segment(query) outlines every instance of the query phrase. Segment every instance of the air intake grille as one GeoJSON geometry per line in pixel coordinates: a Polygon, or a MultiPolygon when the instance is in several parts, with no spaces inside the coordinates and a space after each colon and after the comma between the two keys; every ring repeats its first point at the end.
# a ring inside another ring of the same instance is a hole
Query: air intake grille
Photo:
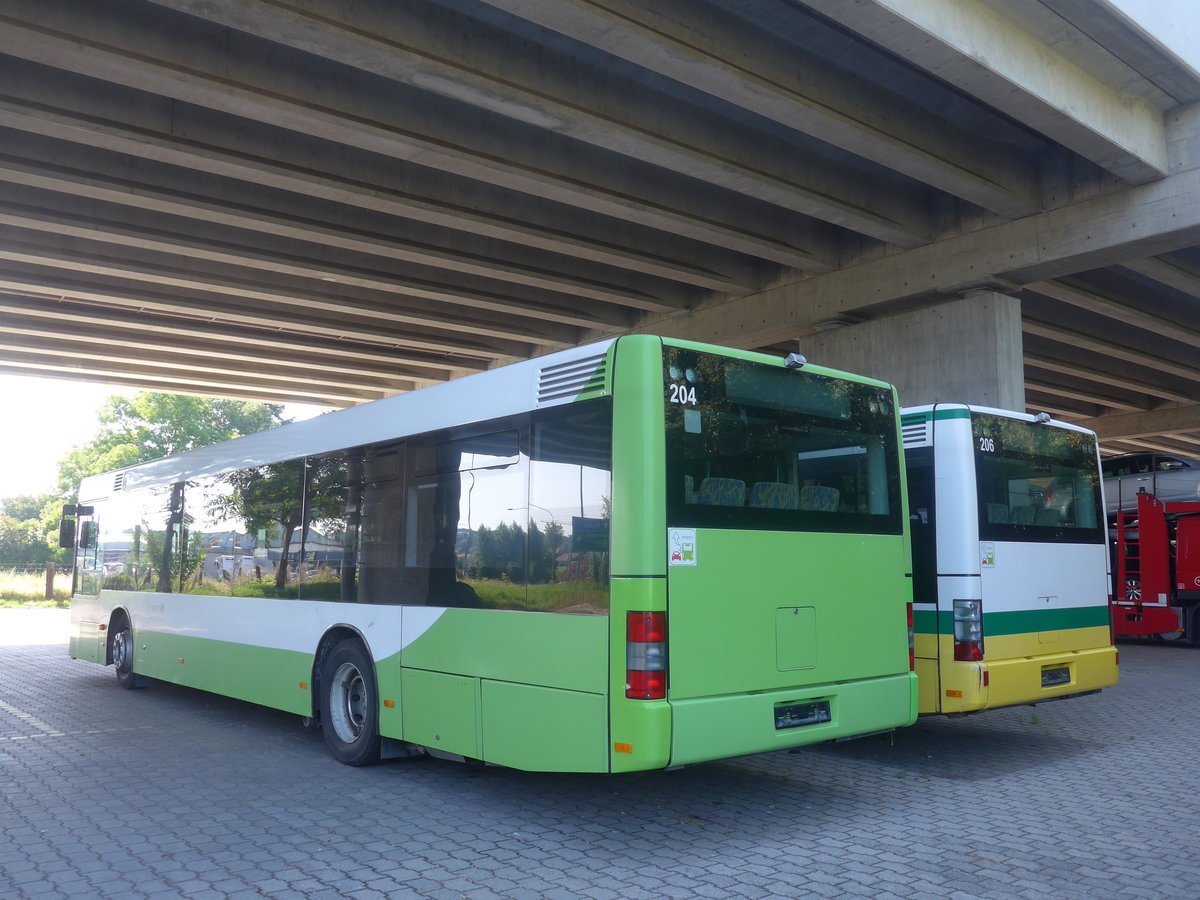
{"type": "Polygon", "coordinates": [[[540,405],[568,402],[588,396],[600,396],[605,393],[607,378],[607,353],[591,356],[544,368],[539,372],[536,401],[540,405]]]}
{"type": "Polygon", "coordinates": [[[124,487],[126,473],[122,472],[117,472],[114,478],[113,491],[114,493],[122,491],[124,487]]]}
{"type": "Polygon", "coordinates": [[[907,423],[902,422],[902,439],[905,447],[925,445],[931,441],[929,431],[930,421],[926,420],[907,423]]]}

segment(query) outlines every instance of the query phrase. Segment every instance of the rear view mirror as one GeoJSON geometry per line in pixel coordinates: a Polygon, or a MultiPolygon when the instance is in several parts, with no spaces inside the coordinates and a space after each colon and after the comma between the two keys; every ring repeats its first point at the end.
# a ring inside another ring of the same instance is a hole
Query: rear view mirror
{"type": "Polygon", "coordinates": [[[60,522],[58,544],[60,548],[72,549],[75,545],[75,520],[70,518],[63,518],[60,522]]]}
{"type": "Polygon", "coordinates": [[[95,521],[84,521],[80,527],[79,544],[81,549],[91,549],[95,547],[97,530],[95,521]]]}

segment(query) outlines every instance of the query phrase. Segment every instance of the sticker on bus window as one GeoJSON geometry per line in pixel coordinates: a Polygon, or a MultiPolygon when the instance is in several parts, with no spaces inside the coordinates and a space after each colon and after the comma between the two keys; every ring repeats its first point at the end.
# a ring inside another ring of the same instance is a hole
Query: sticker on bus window
{"type": "Polygon", "coordinates": [[[991,542],[981,542],[980,549],[981,564],[983,568],[995,568],[995,545],[991,542]]]}
{"type": "Polygon", "coordinates": [[[669,529],[668,536],[669,566],[696,566],[696,529],[669,529]]]}

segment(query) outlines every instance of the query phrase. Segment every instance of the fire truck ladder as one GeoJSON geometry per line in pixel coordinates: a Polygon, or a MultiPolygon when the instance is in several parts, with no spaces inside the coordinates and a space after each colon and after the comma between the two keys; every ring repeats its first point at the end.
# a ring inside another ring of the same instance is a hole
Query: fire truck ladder
{"type": "Polygon", "coordinates": [[[1141,581],[1141,563],[1138,525],[1138,516],[1135,512],[1118,511],[1116,523],[1116,550],[1117,576],[1115,588],[1116,603],[1140,604],[1142,600],[1141,581]]]}

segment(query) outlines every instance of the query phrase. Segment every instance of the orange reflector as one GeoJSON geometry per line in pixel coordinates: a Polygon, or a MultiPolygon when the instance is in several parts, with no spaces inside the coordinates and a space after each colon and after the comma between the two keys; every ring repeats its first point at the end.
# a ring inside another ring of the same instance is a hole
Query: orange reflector
{"type": "Polygon", "coordinates": [[[107,625],[101,624],[98,628],[99,631],[104,631],[107,629],[107,625]]]}
{"type": "Polygon", "coordinates": [[[299,681],[299,688],[302,690],[307,690],[308,686],[307,682],[305,682],[301,681],[300,683],[299,681]]]}
{"type": "Polygon", "coordinates": [[[383,700],[383,706],[390,709],[395,707],[395,702],[392,700],[383,700]]]}
{"type": "Polygon", "coordinates": [[[632,754],[633,750],[632,745],[628,743],[614,742],[614,751],[620,753],[632,754]]]}
{"type": "Polygon", "coordinates": [[[948,689],[946,691],[946,695],[951,697],[955,697],[962,698],[964,693],[960,690],[954,690],[948,689]]]}

